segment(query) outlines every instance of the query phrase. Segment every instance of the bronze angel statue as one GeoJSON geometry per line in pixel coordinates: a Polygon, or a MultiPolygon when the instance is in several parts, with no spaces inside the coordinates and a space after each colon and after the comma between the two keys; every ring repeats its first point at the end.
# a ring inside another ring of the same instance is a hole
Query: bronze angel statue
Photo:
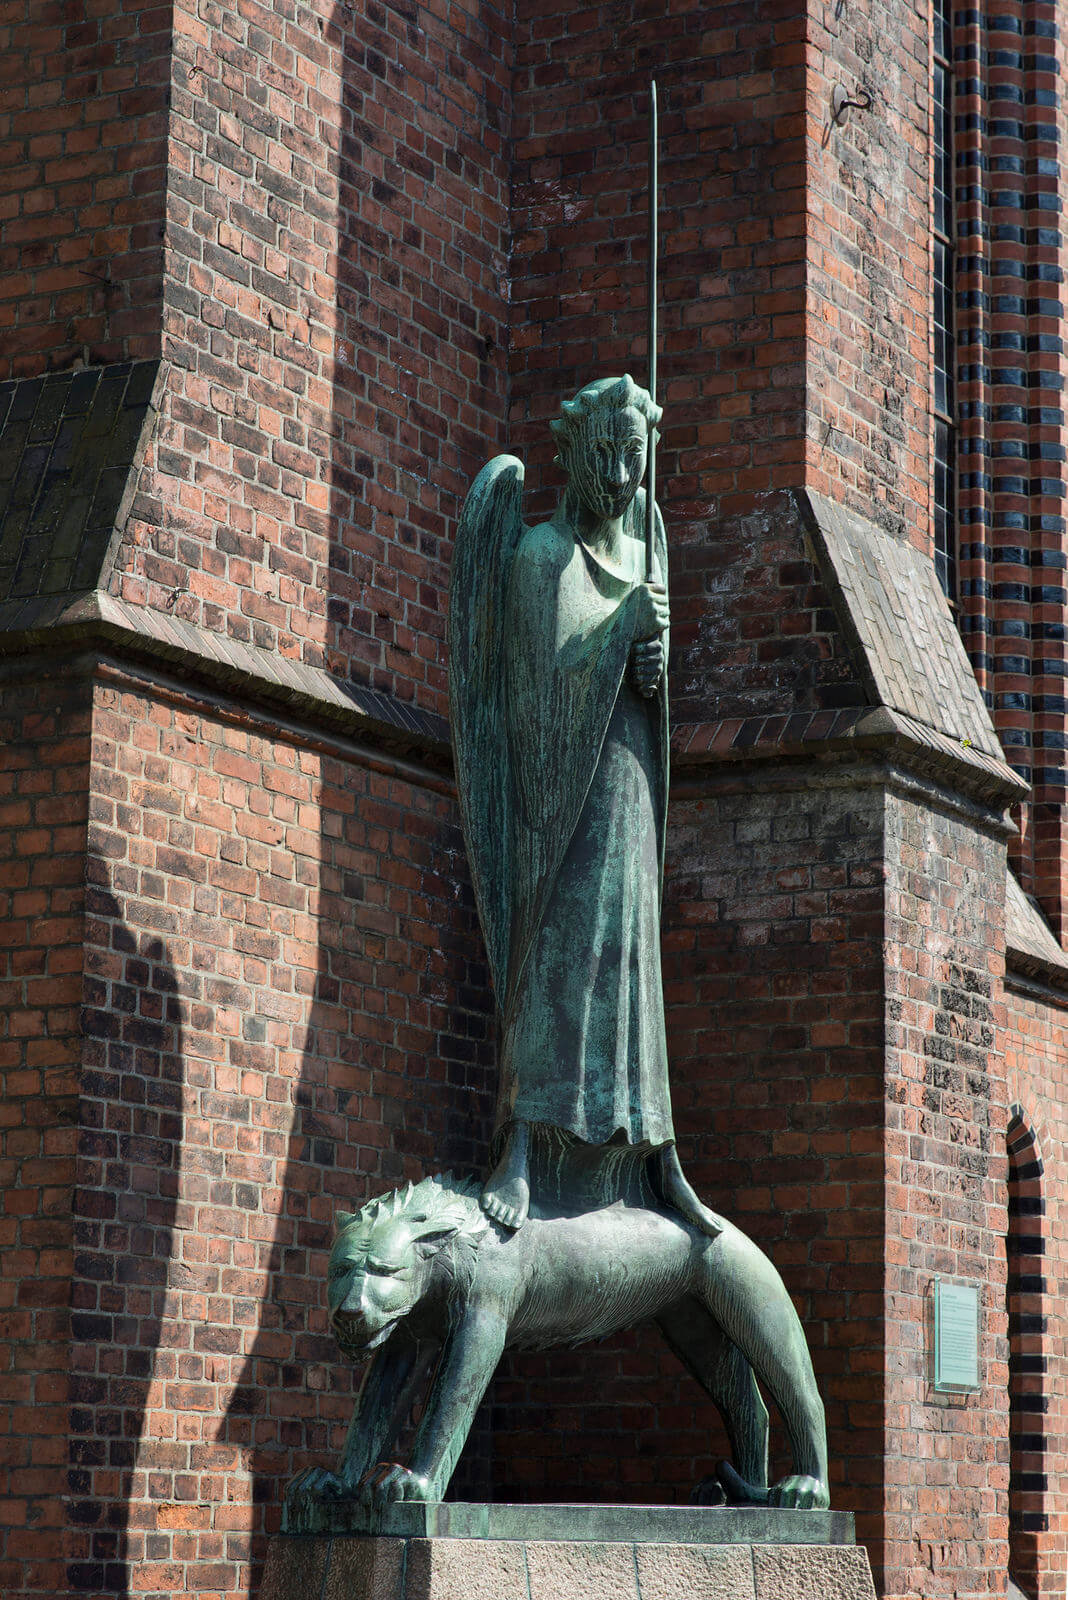
{"type": "Polygon", "coordinates": [[[500,1073],[495,1138],[481,1203],[486,1214],[507,1229],[519,1229],[529,1212],[535,1175],[558,1190],[566,1152],[602,1150],[601,1191],[625,1150],[642,1160],[652,1195],[713,1238],[723,1225],[699,1200],[681,1170],[672,1125],[660,959],[660,913],[668,776],[667,654],[669,618],[666,541],[658,508],[654,511],[651,560],[647,559],[643,481],[650,439],[663,413],[646,390],[625,375],[586,385],[550,424],[569,483],[552,518],[529,529],[521,522],[522,463],[507,454],[491,460],[474,482],[460,519],[450,587],[450,690],[457,775],[464,829],[500,1017],[500,1073]]]}
{"type": "Polygon", "coordinates": [[[491,461],[474,482],[458,530],[450,593],[450,680],[457,774],[465,832],[501,1023],[497,1127],[486,1181],[434,1177],[340,1217],[327,1280],[331,1323],[345,1352],[371,1358],[338,1472],[302,1472],[287,1493],[286,1527],[311,1530],[323,1499],[355,1499],[373,1519],[390,1502],[441,1499],[503,1350],[548,1349],[601,1337],[651,1317],[722,1413],[734,1457],[696,1491],[696,1499],[824,1508],[829,1501],[825,1420],[803,1331],[786,1288],[769,1259],[733,1225],[704,1208],[681,1171],[672,1125],[660,964],[660,906],[667,793],[668,727],[665,676],[669,616],[665,538],[659,515],[643,539],[642,473],[661,409],[626,375],[587,385],[552,425],[569,484],[553,518],[528,530],[521,521],[522,465],[507,455],[491,461]],[[787,1426],[795,1471],[768,1484],[768,1414],[757,1380],[765,1382],[787,1426]],[[413,1400],[425,1396],[418,1432],[405,1460],[398,1455],[413,1400]]]}

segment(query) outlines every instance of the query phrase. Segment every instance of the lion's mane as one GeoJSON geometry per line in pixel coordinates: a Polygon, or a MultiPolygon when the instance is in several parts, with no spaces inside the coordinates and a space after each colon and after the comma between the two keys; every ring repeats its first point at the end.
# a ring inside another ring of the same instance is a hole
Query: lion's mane
{"type": "Polygon", "coordinates": [[[423,1258],[436,1257],[436,1267],[451,1279],[448,1295],[449,1308],[460,1308],[465,1301],[473,1280],[479,1243],[490,1225],[479,1205],[480,1181],[472,1177],[455,1179],[450,1172],[433,1176],[369,1201],[358,1213],[340,1212],[337,1219],[338,1229],[331,1253],[331,1265],[343,1262],[355,1265],[367,1254],[375,1227],[385,1220],[403,1220],[412,1232],[413,1246],[423,1258]]]}

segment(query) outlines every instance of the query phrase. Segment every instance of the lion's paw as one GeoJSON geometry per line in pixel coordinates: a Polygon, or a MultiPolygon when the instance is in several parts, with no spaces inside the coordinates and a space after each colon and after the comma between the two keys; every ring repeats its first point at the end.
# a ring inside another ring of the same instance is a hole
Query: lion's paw
{"type": "Polygon", "coordinates": [[[345,1493],[343,1482],[335,1474],[325,1469],[313,1467],[300,1472],[291,1482],[286,1490],[285,1499],[287,1505],[303,1504],[322,1498],[338,1498],[345,1493]]]}
{"type": "Polygon", "coordinates": [[[429,1479],[398,1464],[386,1462],[376,1466],[362,1478],[359,1491],[360,1498],[370,1505],[381,1505],[400,1502],[425,1502],[436,1498],[429,1479]]]}
{"type": "Polygon", "coordinates": [[[313,1467],[300,1472],[289,1484],[284,1495],[283,1510],[283,1531],[300,1531],[301,1519],[324,1500],[333,1500],[343,1497],[347,1492],[344,1483],[333,1473],[324,1469],[313,1467]]]}
{"type": "Polygon", "coordinates": [[[795,1475],[783,1479],[772,1486],[767,1500],[770,1505],[785,1508],[810,1509],[825,1509],[829,1507],[830,1499],[828,1486],[818,1478],[806,1475],[795,1475]]]}

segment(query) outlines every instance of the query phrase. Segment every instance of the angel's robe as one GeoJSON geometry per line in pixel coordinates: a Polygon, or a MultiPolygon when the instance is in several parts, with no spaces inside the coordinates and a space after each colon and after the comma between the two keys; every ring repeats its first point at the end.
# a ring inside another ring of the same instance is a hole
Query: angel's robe
{"type": "MultiPolygon", "coordinates": [[[[553,1125],[596,1145],[617,1138],[657,1146],[673,1140],[660,959],[660,905],[667,792],[667,712],[665,687],[646,700],[627,679],[637,587],[644,579],[644,544],[631,530],[641,526],[641,495],[628,515],[617,576],[578,541],[561,516],[522,535],[507,582],[503,649],[504,705],[512,795],[509,838],[511,919],[497,1117],[498,1128],[514,1120],[553,1125]]],[[[666,570],[662,525],[658,520],[657,578],[666,570]]]]}

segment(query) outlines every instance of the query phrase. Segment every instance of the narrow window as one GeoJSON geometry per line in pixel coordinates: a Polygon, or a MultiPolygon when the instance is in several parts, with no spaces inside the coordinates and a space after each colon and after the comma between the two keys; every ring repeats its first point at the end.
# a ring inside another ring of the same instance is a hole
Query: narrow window
{"type": "Polygon", "coordinates": [[[933,378],[934,444],[933,520],[935,564],[940,583],[951,600],[956,594],[956,440],[954,384],[955,350],[953,307],[954,279],[953,174],[953,85],[951,29],[951,0],[934,0],[934,53],[933,76],[934,118],[933,290],[934,369],[933,378]]]}

